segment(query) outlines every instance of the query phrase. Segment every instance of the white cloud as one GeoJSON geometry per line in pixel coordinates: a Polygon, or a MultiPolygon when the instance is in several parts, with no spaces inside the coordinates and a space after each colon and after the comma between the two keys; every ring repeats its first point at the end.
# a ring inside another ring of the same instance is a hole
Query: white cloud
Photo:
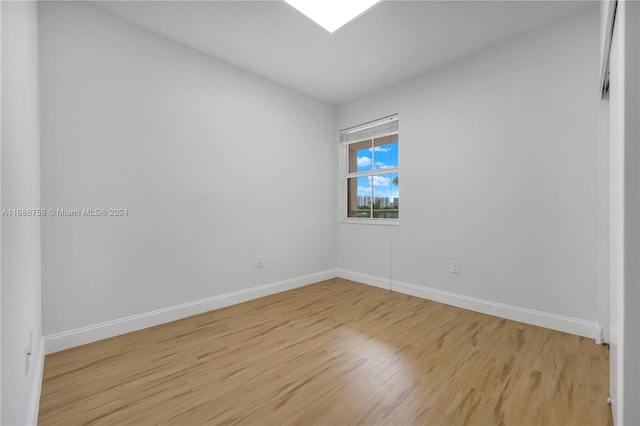
{"type": "MultiPolygon", "coordinates": [[[[376,152],[389,152],[390,150],[390,148],[389,147],[381,146],[378,146],[373,148],[373,150],[376,152]]],[[[371,148],[368,149],[371,151],[371,148]]]]}
{"type": "Polygon", "coordinates": [[[358,157],[357,159],[357,163],[358,167],[367,167],[371,166],[372,162],[371,158],[362,156],[364,157],[358,157]]]}
{"type": "Polygon", "coordinates": [[[375,162],[376,168],[381,169],[391,168],[395,166],[384,164],[386,163],[379,162],[375,162]]]}
{"type": "Polygon", "coordinates": [[[381,187],[388,187],[391,183],[391,179],[386,177],[380,176],[373,176],[372,178],[374,187],[375,186],[381,187]]]}

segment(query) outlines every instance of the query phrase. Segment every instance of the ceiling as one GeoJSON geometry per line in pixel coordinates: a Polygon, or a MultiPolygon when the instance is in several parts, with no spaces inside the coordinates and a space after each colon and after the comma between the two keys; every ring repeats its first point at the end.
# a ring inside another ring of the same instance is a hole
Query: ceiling
{"type": "Polygon", "coordinates": [[[355,20],[331,34],[282,1],[235,1],[127,1],[95,2],[91,4],[144,28],[293,89],[333,104],[341,104],[424,73],[447,63],[596,6],[597,2],[579,1],[458,1],[383,1],[355,20]]]}

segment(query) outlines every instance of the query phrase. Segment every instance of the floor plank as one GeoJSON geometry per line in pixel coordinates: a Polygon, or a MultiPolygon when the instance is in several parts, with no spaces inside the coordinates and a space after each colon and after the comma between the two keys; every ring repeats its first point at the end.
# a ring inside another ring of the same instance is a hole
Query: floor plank
{"type": "Polygon", "coordinates": [[[323,282],[46,356],[39,420],[40,425],[119,424],[156,424],[179,425],[216,424],[294,424],[305,425],[408,424],[612,425],[610,410],[605,401],[608,393],[608,349],[588,339],[477,313],[340,279],[323,282]]]}

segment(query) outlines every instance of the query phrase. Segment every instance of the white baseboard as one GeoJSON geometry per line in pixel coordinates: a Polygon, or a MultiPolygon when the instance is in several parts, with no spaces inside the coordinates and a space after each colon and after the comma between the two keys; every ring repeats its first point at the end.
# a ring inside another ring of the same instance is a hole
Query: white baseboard
{"type": "Polygon", "coordinates": [[[507,319],[551,329],[594,339],[598,344],[602,344],[602,329],[598,323],[569,317],[500,303],[416,285],[339,268],[336,271],[338,277],[385,289],[426,299],[507,319]]]}
{"type": "Polygon", "coordinates": [[[44,353],[48,354],[112,337],[177,320],[209,311],[229,306],[273,294],[293,289],[338,276],[335,269],[324,271],[234,292],[136,315],[51,335],[44,337],[45,347],[44,353]]]}
{"type": "MultiPolygon", "coordinates": [[[[313,283],[337,277],[442,303],[499,317],[591,338],[597,341],[601,334],[601,329],[597,323],[554,314],[499,303],[416,285],[337,268],[226,294],[123,318],[44,337],[36,364],[37,372],[41,377],[44,360],[44,355],[169,322],[217,309],[304,286],[313,283]]],[[[37,410],[33,419],[37,420],[37,410]]]]}
{"type": "Polygon", "coordinates": [[[39,407],[42,385],[44,367],[45,349],[45,343],[43,338],[41,338],[34,358],[35,362],[33,383],[27,421],[27,425],[37,425],[39,412],[39,407]]]}
{"type": "Polygon", "coordinates": [[[383,278],[338,268],[336,271],[337,277],[381,288],[388,290],[391,290],[391,280],[387,278],[383,278]]]}
{"type": "Polygon", "coordinates": [[[537,326],[543,327],[580,336],[592,338],[597,341],[602,330],[597,323],[569,317],[490,301],[416,285],[393,280],[392,285],[392,290],[402,293],[486,314],[537,326]]]}

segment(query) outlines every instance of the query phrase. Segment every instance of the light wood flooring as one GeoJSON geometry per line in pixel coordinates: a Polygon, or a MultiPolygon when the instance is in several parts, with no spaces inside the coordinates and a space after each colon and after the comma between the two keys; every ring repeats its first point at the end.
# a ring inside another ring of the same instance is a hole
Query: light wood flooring
{"type": "Polygon", "coordinates": [[[46,356],[39,425],[122,424],[157,424],[180,425],[221,424],[270,425],[282,424],[321,425],[380,424],[389,425],[461,425],[465,424],[548,425],[607,425],[612,423],[606,400],[608,392],[608,347],[596,345],[592,340],[489,316],[340,279],[335,279],[46,356]]]}

